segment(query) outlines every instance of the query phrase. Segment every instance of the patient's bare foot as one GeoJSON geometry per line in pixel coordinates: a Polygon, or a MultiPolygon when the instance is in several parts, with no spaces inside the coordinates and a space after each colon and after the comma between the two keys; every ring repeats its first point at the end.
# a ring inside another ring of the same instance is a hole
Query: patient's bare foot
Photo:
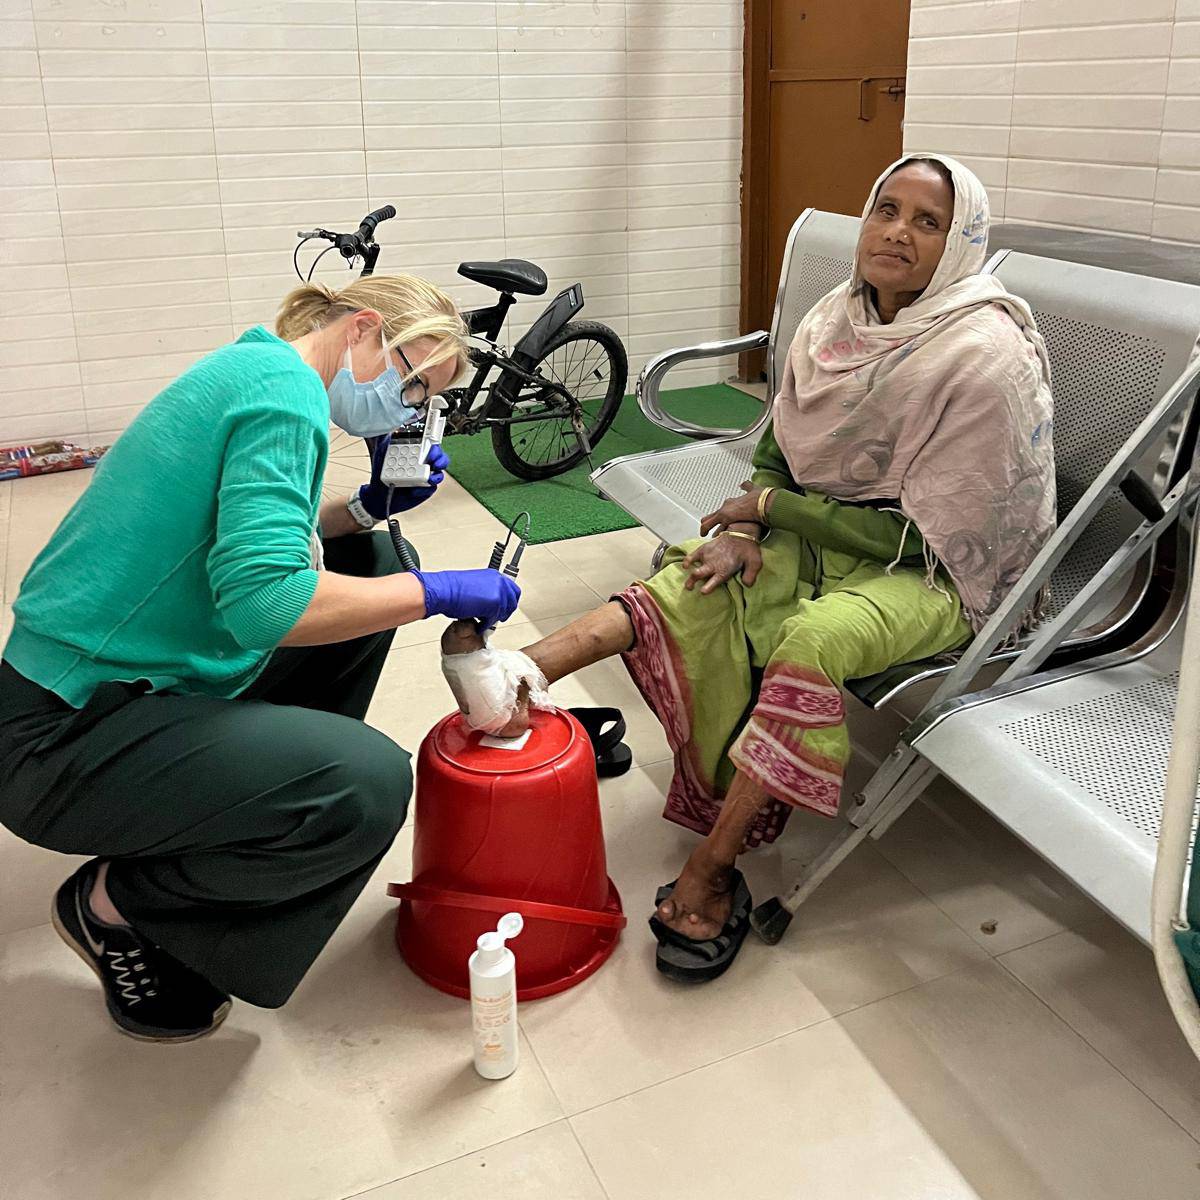
{"type": "MultiPolygon", "coordinates": [[[[571,672],[631,648],[634,640],[632,623],[623,605],[610,601],[522,651],[545,677],[547,683],[553,683],[571,672]]],[[[473,621],[461,620],[451,624],[444,633],[441,644],[443,655],[449,657],[482,649],[485,643],[473,621]]],[[[529,685],[522,683],[518,692],[516,707],[506,725],[494,736],[517,738],[529,728],[529,685]]],[[[458,699],[460,710],[466,713],[466,707],[449,675],[447,680],[458,699]]]]}
{"type": "Polygon", "coordinates": [[[694,940],[706,940],[718,936],[730,917],[732,909],[732,867],[714,862],[706,845],[701,845],[692,855],[683,869],[671,894],[657,909],[657,916],[670,928],[694,940]]]}
{"type": "MultiPolygon", "coordinates": [[[[444,657],[470,653],[484,648],[486,644],[475,622],[470,620],[459,620],[450,624],[443,633],[441,640],[441,649],[444,657]]],[[[522,682],[517,693],[517,703],[511,719],[504,727],[490,736],[505,738],[520,737],[529,727],[529,688],[522,682]]],[[[462,700],[456,696],[461,712],[466,713],[462,700]]]]}
{"type": "Polygon", "coordinates": [[[454,621],[447,626],[441,638],[441,650],[444,655],[453,655],[469,653],[484,647],[485,641],[478,629],[476,622],[464,619],[454,621]]]}

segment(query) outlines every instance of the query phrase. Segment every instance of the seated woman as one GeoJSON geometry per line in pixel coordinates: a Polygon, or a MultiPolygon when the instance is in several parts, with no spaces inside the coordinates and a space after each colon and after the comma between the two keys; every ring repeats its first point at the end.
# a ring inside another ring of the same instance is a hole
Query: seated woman
{"type": "MultiPolygon", "coordinates": [[[[680,979],[710,979],[728,967],[745,933],[750,899],[734,861],[743,849],[774,840],[794,805],[835,816],[850,750],[841,689],[845,680],[952,650],[983,626],[1052,531],[1055,513],[1049,372],[1045,350],[1028,306],[982,270],[990,215],[986,195],[975,175],[950,158],[918,154],[889,168],[871,191],[863,216],[853,278],[824,297],[798,326],[770,425],[756,450],[752,482],[703,521],[700,532],[718,536],[670,549],[658,574],[527,650],[526,687],[555,679],[618,652],[667,732],[676,760],[665,816],[705,835],[672,888],[662,890],[654,921],[660,969],[680,979]]],[[[453,626],[442,646],[448,654],[472,648],[469,632],[453,626]]],[[[470,707],[472,695],[452,661],[447,676],[470,707]]],[[[520,733],[529,717],[515,710],[503,733],[520,733]]]]}

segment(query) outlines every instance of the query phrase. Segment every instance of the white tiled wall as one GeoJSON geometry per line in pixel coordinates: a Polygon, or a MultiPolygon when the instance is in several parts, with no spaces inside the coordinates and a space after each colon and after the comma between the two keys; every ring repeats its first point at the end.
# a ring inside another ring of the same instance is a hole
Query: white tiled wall
{"type": "MultiPolygon", "coordinates": [[[[271,315],[292,281],[290,255],[298,228],[352,228],[365,211],[391,201],[400,216],[380,229],[381,269],[410,269],[446,285],[467,305],[491,295],[455,276],[460,259],[528,256],[545,267],[554,290],[581,278],[588,301],[583,315],[611,323],[627,341],[632,373],[661,348],[737,332],[741,0],[516,0],[0,0],[0,445],[53,435],[108,442],[161,386],[202,353],[271,315]]],[[[729,361],[681,371],[673,383],[709,382],[730,373],[729,361]]],[[[521,303],[514,332],[541,308],[535,299],[521,303]]]]}
{"type": "Polygon", "coordinates": [[[996,214],[1018,222],[1072,227],[1200,244],[1200,0],[912,0],[905,148],[940,149],[963,158],[987,184],[996,214]]]}

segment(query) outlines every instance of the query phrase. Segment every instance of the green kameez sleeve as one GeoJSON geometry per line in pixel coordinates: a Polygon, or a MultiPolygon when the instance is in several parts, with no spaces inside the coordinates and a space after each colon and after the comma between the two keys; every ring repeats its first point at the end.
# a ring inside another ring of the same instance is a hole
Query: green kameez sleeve
{"type": "Polygon", "coordinates": [[[773,434],[773,426],[768,424],[753,456],[752,483],[757,487],[778,489],[770,505],[768,516],[771,528],[794,532],[827,549],[883,561],[921,557],[924,551],[924,540],[916,526],[899,513],[837,500],[814,491],[807,491],[794,482],[785,458],[773,434]]]}

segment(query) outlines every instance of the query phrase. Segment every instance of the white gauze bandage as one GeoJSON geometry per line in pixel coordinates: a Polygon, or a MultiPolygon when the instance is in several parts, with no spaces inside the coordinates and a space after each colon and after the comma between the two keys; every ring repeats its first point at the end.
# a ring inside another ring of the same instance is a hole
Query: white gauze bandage
{"type": "Polygon", "coordinates": [[[518,691],[522,682],[529,687],[529,707],[550,710],[554,708],[549,696],[545,676],[533,661],[522,651],[484,647],[467,653],[441,656],[443,673],[470,727],[488,734],[495,734],[512,719],[516,708],[518,691]]]}

